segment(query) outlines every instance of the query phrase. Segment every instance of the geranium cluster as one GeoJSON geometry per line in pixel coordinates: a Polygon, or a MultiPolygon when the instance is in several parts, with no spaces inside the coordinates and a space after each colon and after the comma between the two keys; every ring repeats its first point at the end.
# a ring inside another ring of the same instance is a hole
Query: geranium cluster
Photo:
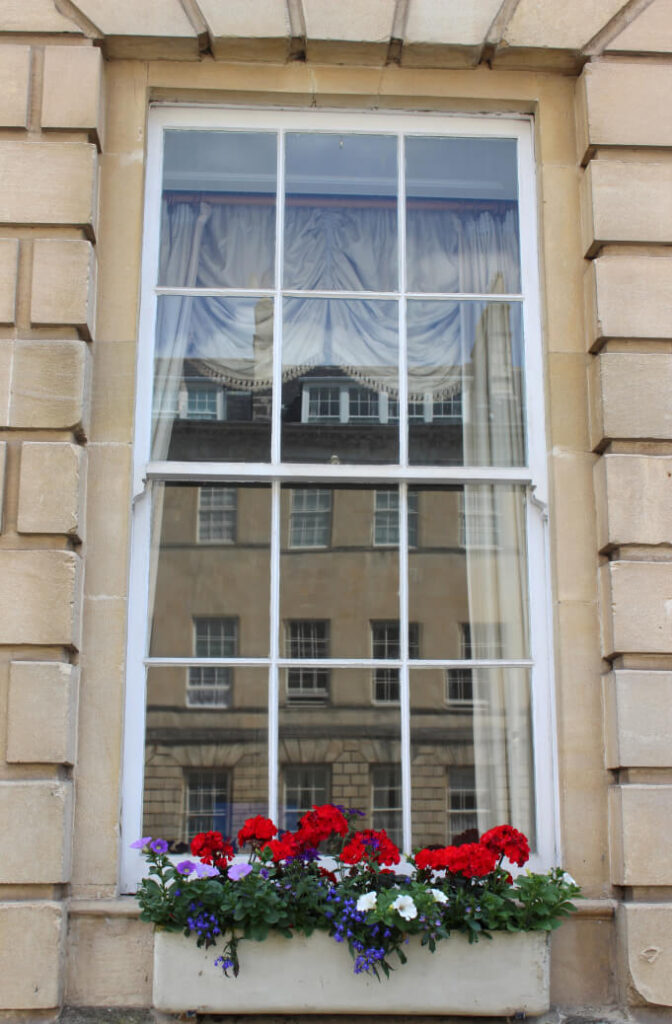
{"type": "Polygon", "coordinates": [[[522,867],[529,858],[530,850],[527,838],[520,832],[508,825],[503,825],[492,829],[483,834],[478,843],[466,843],[461,845],[422,849],[415,854],[415,866],[422,871],[444,871],[467,878],[482,878],[491,874],[502,862],[505,857],[513,864],[522,867]]]}

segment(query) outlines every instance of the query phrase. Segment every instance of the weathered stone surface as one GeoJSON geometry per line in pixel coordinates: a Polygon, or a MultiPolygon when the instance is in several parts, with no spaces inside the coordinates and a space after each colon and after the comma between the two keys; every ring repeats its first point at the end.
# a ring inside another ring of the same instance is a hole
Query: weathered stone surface
{"type": "Polygon", "coordinates": [[[672,872],[672,845],[669,841],[669,832],[664,823],[669,822],[672,812],[672,786],[663,784],[655,785],[632,784],[623,786],[612,786],[609,791],[610,809],[610,850],[612,883],[617,885],[650,886],[668,885],[672,872]]]}
{"type": "Polygon", "coordinates": [[[612,39],[606,47],[604,52],[672,53],[672,16],[669,0],[654,0],[651,4],[638,13],[626,28],[612,39]]]}
{"type": "Polygon", "coordinates": [[[87,343],[75,340],[19,341],[13,343],[13,365],[9,398],[8,425],[18,428],[73,428],[84,422],[90,374],[90,356],[87,343]]]}
{"type": "Polygon", "coordinates": [[[672,562],[612,561],[600,567],[601,609],[603,640],[603,656],[609,658],[619,653],[672,653],[672,562]]]}
{"type": "Polygon", "coordinates": [[[62,987],[60,965],[64,926],[63,904],[43,901],[0,902],[0,976],[2,980],[0,987],[0,1010],[35,1010],[60,1006],[62,987]]]}
{"type": "Polygon", "coordinates": [[[627,544],[672,544],[672,458],[660,456],[606,454],[596,463],[594,473],[598,518],[598,545],[600,550],[627,544]]]}
{"type": "Polygon", "coordinates": [[[88,563],[84,584],[84,591],[87,596],[126,597],[128,581],[128,560],[125,554],[129,548],[130,519],[129,515],[132,462],[130,445],[93,443],[88,446],[86,531],[89,547],[97,552],[97,558],[88,563]]]}
{"type": "Polygon", "coordinates": [[[95,252],[90,242],[76,240],[42,239],[34,242],[33,273],[33,287],[31,299],[31,322],[35,325],[71,325],[76,327],[87,337],[92,336],[95,317],[95,287],[96,271],[95,252]]]}
{"type": "Polygon", "coordinates": [[[27,442],[22,445],[17,529],[21,533],[66,534],[81,538],[83,525],[81,511],[86,453],[81,446],[65,443],[47,443],[27,442]]]}
{"type": "Polygon", "coordinates": [[[13,324],[15,319],[17,275],[19,244],[18,239],[10,238],[0,239],[0,324],[13,324]]]}
{"type": "Polygon", "coordinates": [[[584,173],[581,186],[582,213],[581,222],[584,254],[592,255],[603,245],[609,243],[672,243],[672,159],[664,162],[632,162],[605,160],[592,161],[584,173]]]}
{"type": "Polygon", "coordinates": [[[276,0],[255,0],[254,17],[250,18],[250,8],[247,0],[230,0],[225,6],[218,0],[199,0],[200,9],[216,42],[221,39],[250,38],[264,39],[287,38],[290,33],[290,24],[286,5],[277,3],[276,0]]]}
{"type": "Polygon", "coordinates": [[[181,5],[178,0],[154,0],[150,3],[139,4],[134,0],[115,0],[114,4],[106,0],[77,0],[77,7],[107,36],[133,36],[166,38],[185,37],[194,37],[195,33],[181,5]]]}
{"type": "Polygon", "coordinates": [[[672,750],[670,746],[672,731],[672,671],[658,671],[618,670],[603,676],[603,691],[605,714],[605,763],[608,768],[633,767],[672,767],[672,750]]]}
{"type": "Polygon", "coordinates": [[[411,45],[419,43],[437,45],[468,45],[477,46],[483,43],[488,30],[501,5],[500,0],[485,0],[477,4],[464,4],[457,0],[445,0],[440,5],[433,0],[413,0],[409,7],[405,35],[405,44],[411,45]]]}
{"type": "Polygon", "coordinates": [[[520,0],[505,31],[504,40],[509,46],[547,48],[579,50],[622,8],[621,0],[568,0],[561,5],[552,5],[536,0],[520,0]]]}
{"type": "Polygon", "coordinates": [[[329,0],[302,0],[308,41],[328,40],[381,43],[386,45],[390,40],[395,4],[394,0],[379,0],[374,4],[363,3],[359,0],[342,0],[336,5],[329,0]]]}
{"type": "Polygon", "coordinates": [[[38,644],[79,646],[79,616],[80,606],[79,583],[80,559],[74,552],[46,550],[0,550],[0,577],[4,580],[0,593],[0,644],[38,644]]]}
{"type": "Polygon", "coordinates": [[[66,1002],[78,1006],[146,1006],[152,1003],[152,984],[153,929],[136,917],[116,916],[112,910],[104,917],[79,913],[75,904],[70,918],[67,947],[66,1002]]]}
{"type": "Polygon", "coordinates": [[[25,127],[27,123],[28,109],[28,96],[30,69],[30,50],[29,46],[9,45],[1,45],[0,50],[0,127],[25,127]]]}
{"type": "Polygon", "coordinates": [[[53,0],[4,0],[0,9],[0,31],[11,32],[36,32],[41,33],[52,32],[80,34],[79,30],[73,22],[59,13],[56,9],[53,0]]]}
{"type": "Polygon", "coordinates": [[[10,666],[7,724],[7,745],[6,760],[10,763],[35,763],[74,764],[76,752],[76,718],[79,670],[75,666],[61,662],[13,661],[10,666]]]}
{"type": "Polygon", "coordinates": [[[669,400],[672,389],[672,361],[666,353],[603,352],[592,363],[589,379],[591,406],[591,445],[597,447],[611,439],[645,439],[660,440],[672,438],[672,405],[669,400]]]}
{"type": "Polygon", "coordinates": [[[585,66],[578,82],[577,107],[579,158],[582,162],[591,148],[597,146],[626,146],[665,147],[672,146],[672,119],[669,115],[669,97],[672,90],[672,65],[647,64],[645,74],[640,63],[590,63],[585,66]]]}
{"type": "Polygon", "coordinates": [[[672,905],[668,903],[630,903],[622,904],[619,910],[619,924],[626,952],[630,986],[639,997],[636,1001],[653,1004],[657,1007],[672,1006],[672,944],[669,939],[672,932],[672,905]]]}
{"type": "Polygon", "coordinates": [[[72,782],[41,781],[0,781],[0,815],[6,835],[17,837],[15,842],[8,843],[0,863],[0,882],[7,884],[48,884],[63,883],[69,881],[71,868],[72,782]],[[24,840],[27,827],[30,831],[39,830],[39,848],[32,857],[27,855],[24,840]]]}
{"type": "Polygon", "coordinates": [[[97,47],[47,46],[45,50],[41,123],[44,129],[81,129],[95,132],[102,144],[104,111],[102,82],[103,62],[101,50],[97,47]]]}
{"type": "MultiPolygon", "coordinates": [[[[4,141],[0,149],[0,175],[3,185],[0,195],[0,224],[67,225],[87,227],[94,225],[97,158],[96,146],[85,142],[79,143],[4,141]]],[[[89,243],[47,241],[35,244],[70,245],[89,243]]]]}
{"type": "Polygon", "coordinates": [[[585,279],[587,322],[587,347],[591,348],[607,339],[664,339],[672,336],[672,257],[628,255],[603,255],[591,263],[585,279]]]}
{"type": "Polygon", "coordinates": [[[0,442],[0,533],[2,532],[3,524],[4,497],[5,479],[6,452],[7,446],[6,442],[0,442]]]}

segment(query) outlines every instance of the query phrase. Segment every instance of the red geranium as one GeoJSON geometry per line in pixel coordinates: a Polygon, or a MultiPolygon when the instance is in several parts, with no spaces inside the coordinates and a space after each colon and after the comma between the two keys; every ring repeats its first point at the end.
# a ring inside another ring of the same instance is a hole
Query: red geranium
{"type": "Polygon", "coordinates": [[[356,833],[344,847],[340,855],[341,862],[348,864],[356,864],[363,860],[382,865],[399,863],[400,859],[399,851],[395,844],[389,839],[385,830],[373,830],[367,829],[356,833]]]}
{"type": "Polygon", "coordinates": [[[440,870],[446,867],[445,856],[445,848],[437,849],[432,849],[424,848],[415,855],[415,861],[416,867],[420,870],[427,869],[440,870]]]}
{"type": "Polygon", "coordinates": [[[190,847],[192,855],[199,857],[202,863],[211,864],[221,869],[225,868],[235,854],[232,846],[217,830],[197,834],[192,840],[190,847]]]}
{"type": "Polygon", "coordinates": [[[263,843],[272,839],[277,833],[277,828],[271,820],[260,815],[247,819],[238,833],[238,840],[239,846],[243,846],[247,842],[254,843],[263,843]]]}
{"type": "Polygon", "coordinates": [[[495,852],[480,843],[471,843],[458,846],[447,846],[444,851],[446,866],[453,874],[460,874],[468,878],[482,877],[493,871],[497,862],[497,856],[495,852]]]}
{"type": "Polygon", "coordinates": [[[499,856],[505,856],[513,863],[521,867],[528,861],[530,853],[529,843],[525,835],[508,824],[504,824],[489,830],[482,836],[480,842],[499,856]]]}
{"type": "Polygon", "coordinates": [[[297,836],[304,846],[316,848],[320,842],[329,838],[334,834],[345,836],[348,831],[348,822],[341,810],[332,804],[313,806],[312,810],[303,815],[299,822],[299,828],[297,832],[297,836]]]}
{"type": "Polygon", "coordinates": [[[262,850],[270,849],[274,863],[289,859],[297,854],[298,850],[295,836],[290,833],[286,833],[281,839],[272,839],[263,845],[262,850]]]}

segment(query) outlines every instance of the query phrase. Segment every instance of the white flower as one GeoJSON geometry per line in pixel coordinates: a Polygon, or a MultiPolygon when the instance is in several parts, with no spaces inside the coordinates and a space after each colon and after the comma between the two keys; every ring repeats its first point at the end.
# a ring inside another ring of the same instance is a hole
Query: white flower
{"type": "Polygon", "coordinates": [[[356,904],[356,910],[359,912],[365,912],[374,909],[376,905],[377,897],[376,892],[368,892],[359,897],[356,904]]]}
{"type": "Polygon", "coordinates": [[[397,911],[400,916],[406,920],[409,921],[417,917],[417,908],[412,898],[406,895],[400,895],[391,903],[391,908],[397,911]]]}
{"type": "Polygon", "coordinates": [[[448,902],[448,898],[443,891],[434,888],[430,888],[429,892],[437,903],[444,904],[448,902]]]}

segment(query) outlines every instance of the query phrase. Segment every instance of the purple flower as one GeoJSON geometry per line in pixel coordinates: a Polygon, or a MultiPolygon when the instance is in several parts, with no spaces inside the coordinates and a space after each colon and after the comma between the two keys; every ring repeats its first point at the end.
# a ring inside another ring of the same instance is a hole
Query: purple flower
{"type": "Polygon", "coordinates": [[[208,877],[214,877],[219,875],[218,869],[211,865],[195,863],[191,875],[201,878],[208,877]]]}
{"type": "Polygon", "coordinates": [[[176,871],[181,874],[188,874],[193,871],[196,867],[196,863],[192,861],[188,860],[180,861],[176,866],[176,871]]]}
{"type": "Polygon", "coordinates": [[[152,851],[157,854],[162,854],[166,853],[169,847],[168,842],[162,839],[156,839],[150,842],[149,846],[152,851]]]}
{"type": "Polygon", "coordinates": [[[130,844],[130,848],[137,849],[142,849],[146,846],[151,842],[151,836],[147,836],[139,839],[130,844]]]}
{"type": "Polygon", "coordinates": [[[252,870],[251,864],[246,863],[236,863],[230,866],[227,873],[229,879],[236,881],[248,875],[252,870]]]}

